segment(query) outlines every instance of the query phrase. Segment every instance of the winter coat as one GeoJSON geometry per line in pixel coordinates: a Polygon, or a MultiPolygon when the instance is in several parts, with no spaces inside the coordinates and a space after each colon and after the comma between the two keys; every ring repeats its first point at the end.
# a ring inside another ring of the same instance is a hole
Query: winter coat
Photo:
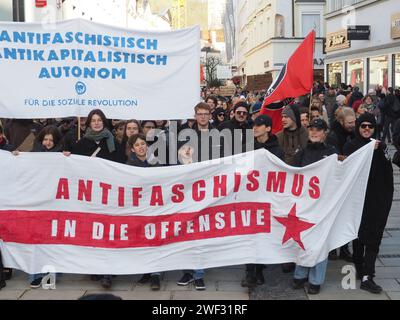
{"type": "Polygon", "coordinates": [[[127,165],[139,167],[154,167],[154,165],[149,164],[147,160],[143,161],[138,158],[135,153],[131,153],[131,154],[126,163],[127,165]]]}
{"type": "Polygon", "coordinates": [[[349,132],[343,128],[343,127],[339,122],[335,121],[334,122],[328,135],[326,140],[326,144],[334,146],[340,155],[343,155],[343,148],[346,142],[347,142],[354,138],[354,132],[349,132]]]}
{"type": "Polygon", "coordinates": [[[280,146],[283,150],[284,154],[284,160],[286,164],[292,165],[293,163],[295,154],[306,147],[308,142],[308,132],[303,126],[299,126],[296,130],[292,131],[285,129],[276,134],[280,146]]]}
{"type": "MultiPolygon", "coordinates": [[[[232,154],[234,154],[235,136],[234,134],[235,130],[241,130],[241,141],[237,142],[237,145],[241,145],[243,146],[245,145],[247,140],[246,139],[247,134],[246,130],[251,129],[252,129],[251,123],[248,121],[241,123],[237,122],[235,118],[231,119],[222,123],[218,126],[218,130],[221,131],[225,129],[229,129],[231,131],[232,137],[232,154]]],[[[221,150],[223,151],[225,140],[221,138],[221,150]]],[[[246,151],[242,149],[241,152],[242,152],[246,151]]]]}
{"type": "Polygon", "coordinates": [[[303,167],[313,163],[321,160],[333,154],[338,153],[335,147],[331,145],[324,143],[313,143],[309,142],[306,147],[306,148],[301,150],[295,155],[294,160],[293,166],[299,167],[303,167]]]}
{"type": "Polygon", "coordinates": [[[107,145],[106,138],[103,138],[98,144],[95,142],[84,137],[76,143],[74,147],[73,145],[72,153],[75,154],[86,156],[92,156],[92,154],[96,151],[99,146],[101,149],[96,156],[96,157],[112,161],[115,161],[116,156],[116,152],[110,152],[107,145]]]}
{"type": "MultiPolygon", "coordinates": [[[[266,149],[267,150],[279,158],[283,161],[284,161],[284,153],[281,147],[279,146],[278,139],[275,135],[270,135],[268,139],[265,143],[258,142],[258,140],[254,138],[254,150],[262,149],[266,149]]],[[[249,149],[246,150],[250,150],[250,147],[249,149]]]]}
{"type": "MultiPolygon", "coordinates": [[[[386,147],[381,141],[379,148],[374,151],[368,182],[365,198],[361,223],[358,235],[361,242],[365,245],[379,245],[381,241],[391,207],[392,203],[394,190],[393,179],[393,171],[391,163],[387,158],[385,153],[386,147]]],[[[366,139],[360,136],[358,128],[359,128],[359,123],[356,127],[356,137],[351,141],[346,143],[344,147],[344,155],[348,156],[370,142],[370,139],[366,139]]]]}
{"type": "Polygon", "coordinates": [[[0,140],[0,150],[11,151],[15,150],[14,149],[12,145],[8,144],[6,140],[4,138],[0,140]]]}

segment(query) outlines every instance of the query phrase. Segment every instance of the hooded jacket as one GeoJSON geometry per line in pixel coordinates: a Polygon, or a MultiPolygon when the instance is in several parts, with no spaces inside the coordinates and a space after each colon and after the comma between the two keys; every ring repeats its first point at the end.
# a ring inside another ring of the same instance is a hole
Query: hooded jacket
{"type": "Polygon", "coordinates": [[[277,138],[280,146],[283,150],[284,154],[284,162],[290,165],[293,165],[294,161],[294,157],[296,153],[305,148],[306,148],[308,141],[308,133],[306,129],[301,125],[300,113],[297,104],[289,107],[291,107],[295,115],[296,119],[296,124],[297,128],[294,130],[285,129],[277,133],[277,138]]]}
{"type": "MultiPolygon", "coordinates": [[[[387,158],[385,153],[386,145],[381,142],[377,150],[374,151],[368,182],[364,204],[362,218],[359,230],[358,236],[361,242],[365,245],[379,245],[381,241],[391,207],[392,203],[394,190],[393,179],[393,171],[391,163],[387,158]]],[[[360,125],[364,122],[369,122],[375,126],[375,133],[377,128],[375,117],[371,114],[366,113],[362,115],[357,119],[356,124],[355,138],[344,145],[344,155],[348,156],[369,143],[372,139],[366,139],[361,136],[359,132],[360,125]]]]}

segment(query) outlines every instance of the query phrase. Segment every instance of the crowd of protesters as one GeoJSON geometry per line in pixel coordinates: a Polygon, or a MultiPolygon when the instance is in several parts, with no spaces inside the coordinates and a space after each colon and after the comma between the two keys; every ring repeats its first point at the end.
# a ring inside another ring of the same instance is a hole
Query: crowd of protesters
{"type": "MultiPolygon", "coordinates": [[[[265,92],[249,92],[238,89],[232,97],[220,97],[218,88],[204,89],[201,93],[202,102],[195,106],[193,118],[173,121],[135,120],[124,121],[107,119],[101,110],[92,110],[86,118],[43,119],[35,120],[1,119],[0,132],[0,149],[10,151],[17,156],[21,152],[63,152],[66,157],[72,154],[101,158],[133,166],[150,167],[161,165],[183,165],[224,156],[226,147],[235,153],[264,148],[292,166],[305,166],[336,153],[341,161],[374,138],[376,142],[358,240],[353,241],[351,254],[348,244],[342,247],[338,256],[336,250],[329,254],[329,259],[341,259],[354,262],[363,289],[373,293],[380,293],[383,289],[373,281],[375,274],[374,266],[393,198],[393,174],[391,162],[387,155],[387,143],[392,143],[400,149],[400,90],[380,86],[364,95],[359,88],[343,84],[335,87],[315,82],[312,95],[295,98],[282,104],[281,131],[276,134],[272,134],[274,124],[269,116],[260,114],[265,92]],[[198,146],[178,141],[175,158],[167,154],[164,162],[153,161],[162,155],[152,153],[151,145],[175,127],[178,131],[191,130],[198,138],[198,146]],[[226,144],[225,140],[208,140],[208,150],[202,147],[204,142],[203,132],[230,131],[236,139],[232,139],[232,146],[226,144]]],[[[328,259],[311,268],[289,264],[282,264],[282,272],[294,272],[293,285],[295,289],[303,288],[308,281],[309,294],[317,294],[324,282],[328,259]]],[[[252,288],[265,282],[262,265],[248,263],[242,286],[252,288]]],[[[185,270],[177,285],[186,286],[193,282],[196,289],[205,290],[205,270],[185,270]]],[[[144,274],[138,282],[149,283],[152,290],[160,290],[161,273],[144,274]]],[[[113,275],[92,275],[91,279],[100,282],[104,288],[111,288],[113,275]]],[[[43,275],[31,275],[30,282],[32,288],[40,287],[43,275]]],[[[0,288],[5,285],[5,280],[11,277],[11,269],[5,269],[0,274],[0,288]]]]}

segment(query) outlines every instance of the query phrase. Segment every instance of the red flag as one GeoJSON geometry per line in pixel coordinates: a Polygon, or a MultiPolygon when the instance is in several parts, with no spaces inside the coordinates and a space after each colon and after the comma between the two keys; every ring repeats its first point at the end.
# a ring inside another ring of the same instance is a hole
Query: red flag
{"type": "MultiPolygon", "coordinates": [[[[270,115],[272,113],[278,119],[278,110],[282,111],[282,108],[277,109],[276,107],[271,109],[269,107],[272,103],[282,101],[288,98],[295,98],[301,96],[310,92],[313,86],[314,47],[316,34],[314,30],[309,33],[305,39],[292,55],[282,69],[278,76],[268,89],[263,105],[263,107],[260,114],[266,114],[270,115]]],[[[280,122],[274,123],[273,132],[278,132],[278,127],[282,128],[280,122]]]]}
{"type": "Polygon", "coordinates": [[[204,68],[203,64],[200,64],[200,80],[202,83],[205,79],[204,72],[204,68]]]}

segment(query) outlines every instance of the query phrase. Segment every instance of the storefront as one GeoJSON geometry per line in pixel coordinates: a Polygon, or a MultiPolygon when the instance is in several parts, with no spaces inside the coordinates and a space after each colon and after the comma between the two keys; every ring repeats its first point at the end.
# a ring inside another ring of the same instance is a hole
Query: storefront
{"type": "Polygon", "coordinates": [[[400,13],[397,9],[394,13],[392,8],[398,8],[398,0],[388,0],[379,2],[367,3],[357,5],[354,13],[357,17],[356,24],[343,25],[344,18],[349,18],[349,13],[332,11],[325,14],[327,34],[325,44],[326,57],[325,62],[325,68],[326,72],[325,81],[332,85],[346,84],[359,87],[361,92],[365,94],[378,86],[389,87],[400,87],[400,13]],[[377,21],[376,17],[378,11],[380,16],[377,21]]]}
{"type": "Polygon", "coordinates": [[[395,55],[394,56],[394,60],[393,58],[394,64],[394,69],[393,67],[394,74],[393,79],[394,77],[394,83],[395,87],[400,87],[400,53],[395,55]]]}

